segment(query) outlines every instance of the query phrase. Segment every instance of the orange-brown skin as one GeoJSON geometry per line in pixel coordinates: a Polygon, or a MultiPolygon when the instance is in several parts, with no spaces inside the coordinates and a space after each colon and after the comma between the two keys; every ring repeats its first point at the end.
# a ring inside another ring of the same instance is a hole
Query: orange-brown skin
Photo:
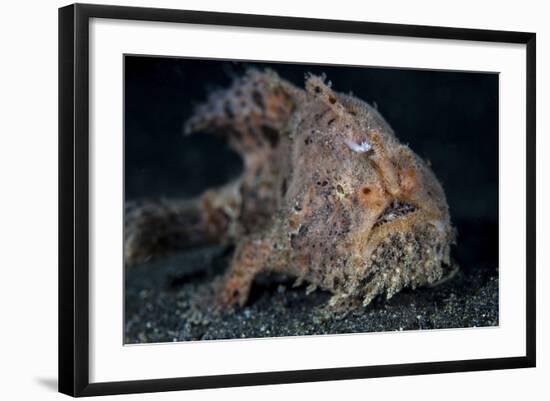
{"type": "MultiPolygon", "coordinates": [[[[238,180],[220,189],[208,191],[201,199],[157,214],[165,224],[196,243],[235,243],[237,247],[218,298],[223,306],[244,305],[255,277],[264,272],[280,273],[310,283],[309,290],[319,287],[335,294],[329,304],[345,308],[359,304],[368,304],[376,295],[385,293],[388,298],[403,288],[431,284],[441,280],[449,263],[450,245],[454,239],[448,208],[443,189],[428,166],[406,146],[399,143],[390,127],[375,109],[355,97],[334,92],[322,77],[310,76],[306,79],[306,90],[302,90],[283,80],[272,72],[249,71],[246,76],[236,81],[228,90],[212,94],[208,102],[200,107],[187,125],[188,132],[210,131],[227,137],[231,146],[243,156],[245,171],[238,180]],[[182,224],[174,228],[170,221],[183,221],[189,214],[196,214],[201,222],[212,220],[216,224],[200,223],[193,226],[182,224]]],[[[145,249],[152,254],[159,250],[147,245],[146,235],[136,235],[136,227],[151,227],[135,208],[126,228],[133,241],[126,241],[126,257],[129,264],[140,259],[138,249],[145,249]]],[[[185,240],[176,247],[188,245],[185,240]]]]}

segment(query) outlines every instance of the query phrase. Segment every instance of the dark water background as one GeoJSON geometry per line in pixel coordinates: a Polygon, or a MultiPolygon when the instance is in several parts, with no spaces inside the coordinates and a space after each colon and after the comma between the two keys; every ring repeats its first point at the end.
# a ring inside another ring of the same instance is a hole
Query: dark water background
{"type": "Polygon", "coordinates": [[[352,92],[357,97],[375,105],[393,128],[401,142],[406,143],[421,157],[429,160],[447,195],[453,223],[458,230],[458,245],[452,253],[464,270],[480,265],[498,267],[498,115],[499,82],[497,74],[314,65],[242,62],[153,57],[125,56],[125,199],[196,196],[210,186],[221,185],[240,173],[242,167],[239,157],[226,146],[222,140],[203,135],[183,137],[182,126],[191,114],[195,105],[205,100],[211,90],[227,87],[235,76],[241,76],[247,67],[270,68],[298,86],[303,87],[305,73],[326,74],[337,92],[352,92]]]}

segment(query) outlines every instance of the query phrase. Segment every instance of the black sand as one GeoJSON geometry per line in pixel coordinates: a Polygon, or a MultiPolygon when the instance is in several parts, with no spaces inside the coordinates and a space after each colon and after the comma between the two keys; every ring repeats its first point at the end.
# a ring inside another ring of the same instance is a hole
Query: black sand
{"type": "Polygon", "coordinates": [[[343,316],[328,312],[325,306],[331,294],[318,290],[306,296],[305,286],[292,288],[292,281],[281,282],[268,277],[255,284],[249,303],[235,312],[218,315],[205,312],[208,305],[198,308],[193,306],[196,293],[210,286],[214,277],[222,273],[227,265],[229,255],[220,248],[207,248],[179,254],[128,269],[126,273],[126,322],[125,343],[184,341],[328,334],[475,327],[498,325],[498,270],[493,267],[480,265],[473,268],[463,268],[450,280],[436,287],[402,291],[389,300],[379,297],[368,306],[359,308],[343,316]]]}

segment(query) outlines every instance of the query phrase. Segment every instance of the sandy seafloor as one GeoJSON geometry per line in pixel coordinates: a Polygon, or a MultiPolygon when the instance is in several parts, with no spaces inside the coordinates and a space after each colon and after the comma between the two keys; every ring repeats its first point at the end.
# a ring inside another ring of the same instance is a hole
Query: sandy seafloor
{"type": "Polygon", "coordinates": [[[306,296],[305,285],[293,288],[293,280],[281,281],[267,276],[254,285],[249,301],[245,307],[227,313],[213,314],[208,311],[208,305],[196,306],[197,292],[202,292],[211,285],[213,279],[223,273],[228,264],[231,254],[219,247],[210,247],[180,253],[127,269],[125,276],[126,285],[125,304],[125,343],[139,343],[267,337],[414,330],[492,326],[498,325],[498,270],[495,266],[480,264],[463,266],[453,278],[436,287],[402,291],[388,300],[381,295],[366,307],[361,307],[343,316],[328,312],[326,306],[331,293],[317,290],[306,296]]]}

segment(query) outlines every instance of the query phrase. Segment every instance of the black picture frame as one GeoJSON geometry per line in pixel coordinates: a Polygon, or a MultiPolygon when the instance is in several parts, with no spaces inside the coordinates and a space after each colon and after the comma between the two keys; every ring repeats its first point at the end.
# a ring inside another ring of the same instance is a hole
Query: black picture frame
{"type": "Polygon", "coordinates": [[[536,228],[535,203],[536,37],[534,33],[470,29],[287,17],[115,6],[74,4],[59,9],[59,295],[59,391],[72,396],[83,396],[274,384],[457,372],[534,367],[536,363],[535,260],[536,228]],[[527,201],[526,230],[527,235],[526,282],[526,354],[520,357],[420,363],[275,372],[94,383],[89,382],[89,248],[89,144],[88,139],[89,81],[88,77],[89,45],[89,23],[91,18],[152,21],[213,25],[395,36],[526,44],[526,89],[527,201]]]}

